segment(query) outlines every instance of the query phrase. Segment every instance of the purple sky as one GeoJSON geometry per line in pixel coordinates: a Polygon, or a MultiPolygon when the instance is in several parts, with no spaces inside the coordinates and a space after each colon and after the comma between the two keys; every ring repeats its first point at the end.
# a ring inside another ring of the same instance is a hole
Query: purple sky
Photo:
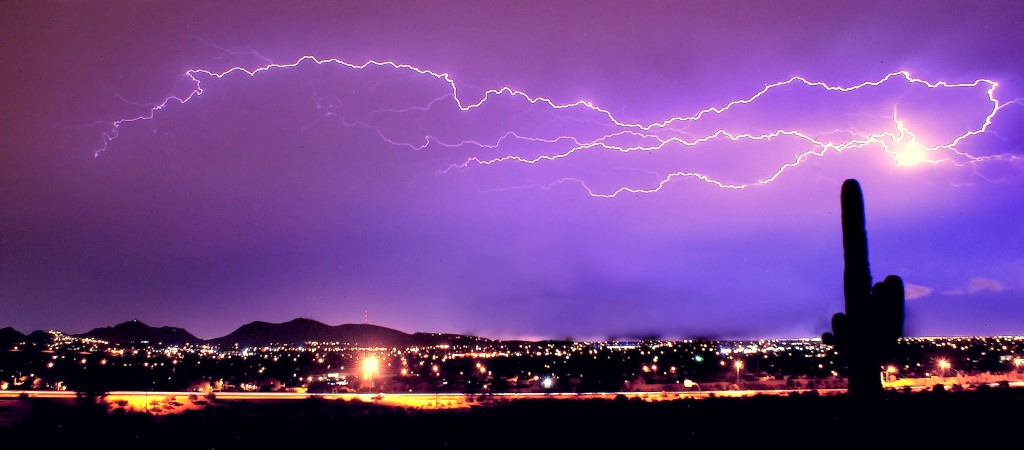
{"type": "Polygon", "coordinates": [[[0,125],[0,326],[80,332],[134,318],[153,325],[181,326],[204,338],[218,337],[249,321],[309,317],[331,324],[362,322],[364,309],[375,324],[407,331],[465,332],[495,337],[717,336],[731,338],[819,336],[843,305],[838,187],[845,178],[859,178],[865,194],[873,276],[899,275],[908,283],[907,330],[911,335],[1024,334],[1024,104],[1014,102],[1024,95],[1024,10],[1018,2],[807,2],[206,2],[14,2],[5,4],[0,27],[4,108],[0,125]],[[359,65],[371,60],[408,65],[355,67],[311,60],[250,75],[229,69],[296,63],[304,54],[359,65]],[[204,93],[189,97],[199,82],[204,93]]]}

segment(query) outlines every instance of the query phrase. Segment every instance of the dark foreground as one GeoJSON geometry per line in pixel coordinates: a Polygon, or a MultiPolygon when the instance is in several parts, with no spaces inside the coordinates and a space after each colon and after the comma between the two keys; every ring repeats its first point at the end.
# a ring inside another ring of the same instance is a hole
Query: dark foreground
{"type": "Polygon", "coordinates": [[[534,449],[561,448],[690,448],[694,445],[734,448],[751,445],[775,448],[846,448],[865,446],[876,448],[916,448],[962,442],[979,449],[995,445],[1017,445],[1024,411],[1024,389],[995,388],[976,392],[938,392],[892,393],[876,401],[857,401],[846,396],[797,395],[786,397],[723,398],[654,402],[635,400],[546,400],[512,401],[464,410],[424,410],[387,407],[363,402],[314,399],[298,401],[214,401],[204,409],[167,416],[153,416],[142,413],[107,413],[104,405],[83,401],[39,399],[0,401],[0,448],[137,448],[154,449],[365,448],[372,449],[511,448],[534,449]]]}

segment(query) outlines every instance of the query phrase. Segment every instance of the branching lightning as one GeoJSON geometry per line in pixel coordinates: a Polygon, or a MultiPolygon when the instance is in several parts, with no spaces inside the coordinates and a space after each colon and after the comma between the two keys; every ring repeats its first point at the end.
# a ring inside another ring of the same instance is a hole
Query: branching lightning
{"type": "Polygon", "coordinates": [[[891,72],[880,78],[849,86],[838,86],[797,76],[767,85],[752,95],[727,102],[721,106],[707,107],[687,116],[678,116],[651,123],[635,123],[618,119],[611,111],[584,100],[563,103],[508,87],[485,90],[474,100],[467,100],[451,75],[396,62],[372,60],[357,64],[333,58],[323,59],[308,55],[286,64],[270,63],[254,68],[233,67],[223,71],[192,69],[183,73],[183,80],[190,86],[184,95],[170,95],[156,105],[147,105],[143,114],[109,122],[95,157],[108,150],[123,128],[135,122],[152,120],[164,109],[193,102],[204,93],[203,80],[243,76],[256,77],[268,72],[292,69],[304,65],[335,66],[360,71],[372,68],[388,69],[441,83],[445,93],[424,104],[369,111],[364,119],[349,119],[335,107],[340,101],[316,97],[316,105],[326,116],[338,118],[346,126],[373,129],[383,141],[420,151],[432,146],[480,152],[437,168],[440,174],[505,165],[546,165],[600,151],[611,154],[660,153],[678,149],[694,150],[722,143],[781,143],[784,150],[775,162],[760,164],[757,175],[739,181],[687,166],[645,172],[655,178],[641,183],[626,183],[606,189],[596,189],[581,176],[559,176],[542,183],[535,182],[489,190],[531,187],[550,188],[563,183],[577,183],[592,197],[614,197],[622,193],[639,194],[655,193],[676,180],[692,179],[717,188],[738,190],[771,183],[813,158],[869,147],[881,149],[898,165],[949,164],[961,167],[987,161],[1017,161],[1020,157],[1010,153],[979,155],[962,148],[969,139],[989,132],[1000,111],[1019,100],[1001,101],[995,96],[999,83],[983,78],[963,83],[924,80],[904,71],[891,72]],[[938,141],[925,144],[920,131],[909,127],[898,102],[886,105],[891,111],[883,116],[885,125],[862,131],[853,126],[832,128],[828,132],[801,130],[791,126],[759,130],[757,125],[720,124],[740,109],[756,107],[772,95],[785,95],[795,89],[804,89],[824,95],[864,95],[895,84],[904,89],[953,90],[982,94],[974,101],[986,111],[970,126],[938,141]],[[500,98],[521,102],[524,115],[535,108],[567,123],[588,125],[588,131],[553,135],[498,127],[489,139],[467,138],[445,139],[426,133],[416,143],[397,138],[371,120],[379,115],[428,114],[439,107],[452,105],[466,115],[500,98]],[[523,151],[525,145],[545,150],[532,156],[523,151]]]}

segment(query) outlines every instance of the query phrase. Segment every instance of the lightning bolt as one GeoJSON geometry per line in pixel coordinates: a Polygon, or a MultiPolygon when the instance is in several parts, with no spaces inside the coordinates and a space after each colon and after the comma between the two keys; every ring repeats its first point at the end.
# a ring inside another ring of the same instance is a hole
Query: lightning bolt
{"type": "MultiPolygon", "coordinates": [[[[316,107],[325,117],[339,119],[344,126],[371,129],[385,142],[419,151],[434,147],[481,153],[451,162],[436,171],[441,174],[508,165],[540,166],[595,154],[667,154],[678,158],[678,149],[688,149],[690,157],[706,147],[717,151],[728,144],[770,144],[765,154],[773,155],[773,161],[759,164],[760,175],[751,175],[742,180],[731,180],[685,163],[674,163],[687,168],[665,172],[629,167],[648,178],[642,182],[629,182],[598,190],[583,176],[561,176],[549,181],[487,189],[483,191],[529,188],[547,189],[566,183],[578,184],[589,196],[610,198],[623,194],[652,194],[677,180],[692,179],[717,188],[737,190],[769,184],[811,159],[869,147],[878,147],[897,164],[948,164],[959,167],[990,161],[1020,161],[1020,156],[1010,153],[982,155],[962,148],[970,139],[989,132],[1000,111],[1021,101],[1001,101],[995,96],[999,83],[982,78],[967,82],[930,81],[912,76],[907,70],[889,73],[880,78],[847,86],[835,85],[798,76],[766,85],[751,95],[699,110],[695,113],[648,123],[622,121],[610,111],[585,100],[563,103],[508,87],[484,90],[471,101],[449,74],[391,61],[371,60],[358,64],[334,58],[322,59],[308,54],[286,64],[268,62],[256,68],[232,67],[226,70],[190,69],[181,76],[188,87],[183,94],[168,95],[159,103],[146,105],[142,114],[107,122],[101,145],[93,153],[98,157],[110,148],[123,128],[134,123],[155,119],[162,110],[195,102],[204,92],[204,81],[242,76],[255,77],[273,71],[282,71],[304,66],[333,66],[356,71],[378,68],[439,83],[443,93],[422,104],[400,107],[378,108],[364,113],[359,119],[349,117],[337,96],[313,94],[316,107]],[[888,113],[844,113],[869,123],[867,132],[849,123],[822,131],[802,130],[792,124],[759,126],[777,119],[758,116],[741,126],[729,122],[756,112],[758,107],[769,109],[789,94],[829,96],[896,96],[895,100],[878,102],[890,109],[888,113]],[[560,134],[534,128],[526,131],[497,127],[488,138],[444,138],[428,131],[414,140],[400,138],[377,119],[393,116],[443,114],[439,111],[454,106],[462,115],[471,115],[498,101],[495,111],[513,104],[519,111],[502,117],[506,124],[541,115],[550,127],[573,130],[560,134]],[[969,126],[926,143],[918,130],[912,130],[903,112],[903,99],[914,89],[937,92],[962,91],[972,96],[972,108],[981,109],[969,126]]],[[[230,48],[232,54],[258,54],[230,48]]]]}

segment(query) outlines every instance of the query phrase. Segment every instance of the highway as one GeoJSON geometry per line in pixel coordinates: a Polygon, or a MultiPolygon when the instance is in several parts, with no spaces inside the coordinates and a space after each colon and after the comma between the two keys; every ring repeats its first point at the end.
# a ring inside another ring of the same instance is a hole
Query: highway
{"type": "MultiPolygon", "coordinates": [[[[351,401],[356,400],[390,406],[433,409],[467,408],[476,405],[486,406],[506,401],[540,399],[570,400],[611,399],[621,395],[629,399],[639,399],[645,401],[666,401],[686,399],[750,397],[759,395],[782,396],[798,393],[816,392],[820,395],[834,395],[846,393],[845,389],[797,390],[742,390],[708,391],[575,393],[539,392],[479,394],[449,393],[331,393],[263,392],[215,392],[211,394],[200,392],[147,391],[112,391],[103,396],[105,402],[112,408],[120,407],[128,410],[153,412],[163,414],[175,413],[190,409],[202,409],[214,401],[288,401],[314,399],[337,401],[351,401]]],[[[15,401],[21,398],[40,399],[76,399],[77,393],[73,391],[2,390],[0,394],[0,401],[15,401]]],[[[1010,383],[1011,387],[1024,387],[1024,380],[1010,383]]],[[[921,391],[929,388],[923,386],[911,386],[911,391],[921,391]]]]}
{"type": "MultiPolygon", "coordinates": [[[[210,398],[207,393],[196,392],[148,391],[111,391],[104,396],[105,402],[111,405],[119,405],[130,410],[175,412],[179,410],[203,408],[212,398],[218,401],[260,401],[303,400],[315,398],[326,400],[345,401],[357,400],[390,406],[435,409],[466,408],[475,405],[485,405],[514,400],[546,399],[567,400],[612,399],[620,395],[630,399],[636,398],[646,401],[662,401],[716,397],[748,397],[758,395],[788,395],[792,393],[806,393],[812,390],[737,390],[729,391],[635,392],[579,393],[548,393],[542,392],[478,394],[448,393],[339,393],[251,392],[214,392],[210,398]]],[[[9,390],[0,392],[0,399],[38,398],[43,399],[76,399],[78,394],[73,391],[30,391],[9,390]]],[[[818,389],[820,395],[832,395],[844,393],[846,389],[818,389]]]]}

